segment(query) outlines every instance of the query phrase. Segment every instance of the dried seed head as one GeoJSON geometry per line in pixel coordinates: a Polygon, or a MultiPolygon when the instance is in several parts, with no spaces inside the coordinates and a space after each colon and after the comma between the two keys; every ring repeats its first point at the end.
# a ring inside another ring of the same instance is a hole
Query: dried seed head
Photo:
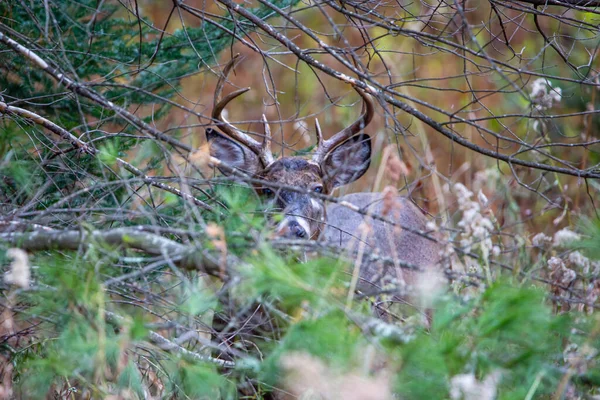
{"type": "Polygon", "coordinates": [[[384,188],[383,193],[383,200],[382,215],[385,216],[390,214],[390,212],[397,208],[397,192],[395,187],[389,185],[384,188]]]}
{"type": "Polygon", "coordinates": [[[572,231],[567,228],[564,228],[554,234],[553,247],[564,247],[580,239],[581,237],[580,235],[572,231]]]}
{"type": "Polygon", "coordinates": [[[386,177],[392,184],[397,186],[403,176],[407,176],[410,172],[406,164],[399,158],[397,149],[394,145],[390,145],[385,149],[385,153],[387,153],[387,157],[385,167],[385,173],[386,177]]]}
{"type": "Polygon", "coordinates": [[[568,286],[571,282],[575,280],[577,276],[575,272],[571,269],[567,268],[563,260],[557,257],[552,257],[548,262],[548,266],[551,271],[550,276],[556,284],[563,286],[568,286]]]}
{"type": "Polygon", "coordinates": [[[552,238],[544,234],[544,233],[541,232],[537,234],[532,238],[532,243],[534,246],[543,248],[544,247],[552,242],[552,238]]]}
{"type": "Polygon", "coordinates": [[[383,371],[374,376],[365,376],[357,372],[340,373],[320,359],[305,353],[290,353],[282,356],[280,364],[283,375],[283,388],[291,395],[283,398],[288,399],[297,398],[310,399],[381,400],[393,399],[391,394],[389,374],[383,371]]]}
{"type": "Polygon", "coordinates": [[[31,278],[30,273],[30,268],[28,256],[26,252],[17,248],[12,248],[7,251],[7,256],[13,259],[13,261],[10,266],[10,271],[6,273],[4,279],[6,283],[13,284],[27,290],[29,287],[31,278]]]}

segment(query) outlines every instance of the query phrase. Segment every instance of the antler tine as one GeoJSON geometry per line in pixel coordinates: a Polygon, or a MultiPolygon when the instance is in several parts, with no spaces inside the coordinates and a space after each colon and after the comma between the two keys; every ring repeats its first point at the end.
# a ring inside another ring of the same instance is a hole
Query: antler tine
{"type": "Polygon", "coordinates": [[[323,136],[322,132],[318,119],[315,119],[315,127],[317,139],[317,144],[316,148],[317,150],[323,146],[323,136]]]}
{"type": "Polygon", "coordinates": [[[230,72],[237,63],[240,58],[240,54],[235,54],[229,62],[224,66],[222,73],[219,77],[216,87],[214,95],[214,105],[220,101],[220,98],[224,84],[228,77],[230,72]]]}
{"type": "Polygon", "coordinates": [[[363,101],[362,114],[354,123],[335,134],[329,139],[322,142],[322,144],[318,144],[318,146],[313,157],[313,161],[321,163],[327,154],[336,147],[359,132],[371,122],[374,114],[374,105],[370,95],[355,86],[354,87],[355,91],[362,97],[363,101]]]}
{"type": "Polygon", "coordinates": [[[214,96],[214,104],[212,114],[212,119],[220,122],[216,124],[224,133],[247,147],[253,152],[259,156],[261,152],[262,148],[260,143],[232,125],[222,116],[222,112],[228,103],[242,94],[251,89],[249,88],[243,88],[233,92],[221,99],[221,96],[224,84],[227,79],[229,74],[239,59],[239,54],[236,54],[225,66],[216,86],[214,96]]]}
{"type": "Polygon", "coordinates": [[[271,131],[266,117],[263,113],[262,117],[262,121],[264,125],[264,136],[259,157],[263,163],[265,167],[271,164],[274,160],[273,153],[272,155],[271,146],[272,138],[271,131]]]}

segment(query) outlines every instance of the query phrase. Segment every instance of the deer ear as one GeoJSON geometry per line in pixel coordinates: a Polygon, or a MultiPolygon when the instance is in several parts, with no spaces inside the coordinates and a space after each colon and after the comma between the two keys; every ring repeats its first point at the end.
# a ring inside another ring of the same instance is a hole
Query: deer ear
{"type": "Polygon", "coordinates": [[[369,135],[365,134],[359,134],[347,140],[337,147],[326,156],[321,166],[324,176],[324,180],[330,184],[332,188],[342,186],[350,183],[361,177],[367,170],[370,164],[371,154],[371,139],[369,135]]]}
{"type": "MultiPolygon", "coordinates": [[[[256,154],[255,154],[245,146],[241,145],[215,130],[210,128],[206,128],[206,135],[210,150],[210,155],[220,160],[229,166],[240,170],[248,174],[255,175],[262,167],[261,163],[256,154]]],[[[219,169],[222,173],[227,174],[226,170],[219,169]]]]}

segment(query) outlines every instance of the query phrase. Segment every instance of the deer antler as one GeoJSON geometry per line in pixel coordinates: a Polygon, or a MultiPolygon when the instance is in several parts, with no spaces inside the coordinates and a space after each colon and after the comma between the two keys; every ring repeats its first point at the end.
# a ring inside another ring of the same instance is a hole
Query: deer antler
{"type": "Polygon", "coordinates": [[[362,114],[354,123],[340,131],[327,140],[323,140],[322,133],[318,121],[316,122],[317,138],[317,147],[314,155],[312,159],[316,163],[320,164],[328,153],[345,141],[359,132],[370,123],[374,114],[374,106],[371,96],[354,85],[354,88],[363,100],[362,114]]]}
{"type": "Polygon", "coordinates": [[[270,128],[266,117],[263,113],[262,117],[262,121],[264,126],[264,136],[262,144],[260,153],[263,157],[262,160],[265,167],[272,163],[274,159],[271,149],[271,145],[272,137],[270,128]]]}
{"type": "Polygon", "coordinates": [[[230,137],[244,145],[259,157],[264,167],[266,167],[273,162],[273,156],[271,152],[271,133],[266,119],[263,114],[263,121],[265,128],[265,134],[262,144],[235,127],[222,116],[222,112],[228,103],[242,94],[251,89],[249,88],[243,88],[233,92],[221,99],[221,96],[224,84],[227,79],[229,74],[239,59],[239,54],[237,54],[227,63],[217,83],[214,95],[214,104],[212,114],[213,120],[220,121],[215,125],[230,137]]]}

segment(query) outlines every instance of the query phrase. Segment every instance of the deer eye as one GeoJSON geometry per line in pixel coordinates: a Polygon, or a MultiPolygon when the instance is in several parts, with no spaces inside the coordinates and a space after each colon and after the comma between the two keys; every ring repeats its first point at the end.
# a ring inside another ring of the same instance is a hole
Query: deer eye
{"type": "Polygon", "coordinates": [[[323,186],[318,186],[313,189],[313,190],[315,193],[319,193],[319,194],[323,192],[323,186]]]}
{"type": "Polygon", "coordinates": [[[262,190],[262,194],[266,196],[271,196],[273,195],[273,191],[271,189],[267,188],[263,188],[262,190]]]}

